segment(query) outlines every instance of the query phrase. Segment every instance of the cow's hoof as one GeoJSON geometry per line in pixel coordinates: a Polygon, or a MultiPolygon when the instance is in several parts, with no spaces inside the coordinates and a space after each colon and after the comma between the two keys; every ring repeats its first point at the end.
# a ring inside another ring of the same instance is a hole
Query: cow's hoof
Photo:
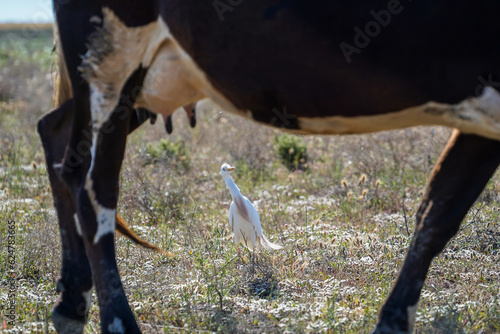
{"type": "Polygon", "coordinates": [[[394,326],[392,326],[385,324],[378,323],[375,329],[372,333],[373,334],[409,334],[411,333],[405,330],[402,330],[394,326]]]}
{"type": "Polygon", "coordinates": [[[79,334],[83,333],[85,322],[80,320],[72,319],[60,315],[57,311],[53,310],[52,313],[52,318],[54,325],[56,329],[59,334],[79,334]]]}
{"type": "Polygon", "coordinates": [[[56,307],[51,313],[52,319],[57,332],[60,334],[80,334],[84,332],[85,321],[74,319],[68,318],[63,316],[58,312],[56,307]]]}

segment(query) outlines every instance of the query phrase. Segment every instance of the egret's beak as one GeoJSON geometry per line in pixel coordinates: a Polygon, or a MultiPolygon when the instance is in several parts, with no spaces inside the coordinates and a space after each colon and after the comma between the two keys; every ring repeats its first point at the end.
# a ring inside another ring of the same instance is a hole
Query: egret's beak
{"type": "Polygon", "coordinates": [[[227,169],[228,171],[232,171],[236,168],[234,167],[228,167],[227,169]]]}

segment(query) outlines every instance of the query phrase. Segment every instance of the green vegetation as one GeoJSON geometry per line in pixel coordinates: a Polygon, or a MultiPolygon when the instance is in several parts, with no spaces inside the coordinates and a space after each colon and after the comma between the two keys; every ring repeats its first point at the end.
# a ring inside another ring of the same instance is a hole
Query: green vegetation
{"type": "MultiPolygon", "coordinates": [[[[183,113],[174,114],[174,132],[169,138],[161,124],[145,124],[129,137],[121,178],[120,212],[139,236],[177,255],[172,260],[140,248],[121,236],[116,237],[117,262],[130,304],[143,333],[366,333],[373,329],[380,308],[390,289],[404,258],[413,229],[415,215],[430,171],[449,134],[449,129],[423,128],[361,136],[327,137],[284,137],[276,131],[219,111],[210,102],[199,106],[197,127],[191,130],[183,113]],[[236,166],[233,176],[243,194],[256,203],[267,237],[286,247],[280,252],[257,251],[253,265],[246,249],[233,244],[228,222],[230,195],[219,173],[223,161],[236,166]],[[294,149],[294,157],[285,161],[300,161],[295,152],[308,152],[308,173],[293,173],[284,165],[273,147],[276,142],[294,149]],[[189,168],[182,166],[187,159],[189,168]]],[[[7,303],[7,242],[8,220],[16,223],[16,325],[3,328],[4,312],[0,312],[1,333],[53,332],[49,312],[57,297],[55,283],[60,273],[61,252],[58,227],[40,142],[35,130],[36,120],[51,107],[52,90],[49,71],[52,60],[50,34],[48,30],[36,38],[21,43],[26,51],[12,50],[13,44],[0,37],[0,54],[9,55],[1,67],[0,98],[0,305],[7,303]],[[30,56],[43,49],[51,60],[30,56]],[[13,54],[26,55],[16,59],[13,54]]],[[[500,241],[500,178],[495,175],[465,220],[459,233],[433,262],[422,295],[416,321],[416,333],[500,333],[500,327],[500,241]]],[[[95,293],[85,333],[99,332],[99,315],[95,293]]]]}
{"type": "Polygon", "coordinates": [[[52,36],[52,29],[45,27],[40,28],[36,26],[23,26],[22,28],[5,30],[0,29],[0,68],[8,66],[16,66],[30,64],[35,64],[41,67],[41,69],[48,72],[52,63],[53,57],[51,56],[53,45],[51,44],[52,36]]]}
{"type": "Polygon", "coordinates": [[[169,163],[172,167],[179,166],[186,170],[189,169],[189,153],[184,143],[179,141],[175,142],[162,138],[160,141],[153,143],[146,143],[146,149],[147,155],[145,161],[146,164],[155,163],[169,163]]]}
{"type": "Polygon", "coordinates": [[[304,141],[301,137],[296,136],[287,134],[282,134],[278,135],[275,135],[274,140],[273,140],[275,153],[280,157],[282,163],[290,170],[305,170],[307,161],[307,149],[306,145],[304,141]]]}

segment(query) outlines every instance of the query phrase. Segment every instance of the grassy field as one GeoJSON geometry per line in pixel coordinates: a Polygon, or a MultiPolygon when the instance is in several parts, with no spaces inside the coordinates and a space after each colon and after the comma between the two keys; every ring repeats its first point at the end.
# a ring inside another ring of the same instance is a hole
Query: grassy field
{"type": "MultiPolygon", "coordinates": [[[[174,116],[174,133],[168,137],[161,124],[144,125],[130,136],[122,172],[119,211],[140,236],[175,254],[173,259],[139,248],[121,236],[117,236],[117,260],[130,305],[144,333],[367,333],[375,326],[378,311],[389,291],[404,258],[414,224],[414,218],[430,171],[451,130],[439,128],[419,128],[370,135],[341,137],[298,137],[307,149],[308,161],[303,171],[290,172],[280,161],[272,142],[281,133],[229,115],[206,101],[199,108],[197,128],[191,130],[183,112],[174,116]],[[282,251],[257,253],[254,269],[246,249],[234,245],[228,226],[229,193],[219,173],[223,161],[237,166],[233,177],[243,193],[257,205],[267,237],[285,247],[282,251]]],[[[55,284],[59,274],[61,253],[58,228],[40,142],[35,131],[36,120],[51,108],[53,55],[51,31],[46,26],[32,32],[13,26],[0,30],[0,278],[0,333],[53,332],[49,310],[56,299],[55,284]],[[8,296],[7,235],[10,220],[15,222],[15,303],[17,320],[13,326],[7,324],[5,315],[8,296]]],[[[500,181],[497,174],[491,181],[466,218],[459,233],[433,263],[423,290],[416,325],[416,333],[500,333],[500,227],[500,181]]],[[[86,333],[99,332],[99,317],[95,293],[86,333]]]]}

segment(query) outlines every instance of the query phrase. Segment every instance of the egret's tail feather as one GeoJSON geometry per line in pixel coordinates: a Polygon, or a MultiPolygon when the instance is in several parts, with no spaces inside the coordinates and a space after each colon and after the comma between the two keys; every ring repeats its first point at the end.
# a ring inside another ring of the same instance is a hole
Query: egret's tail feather
{"type": "Polygon", "coordinates": [[[278,250],[283,248],[284,247],[279,245],[271,242],[262,234],[260,240],[260,242],[263,248],[271,250],[278,250]]]}

